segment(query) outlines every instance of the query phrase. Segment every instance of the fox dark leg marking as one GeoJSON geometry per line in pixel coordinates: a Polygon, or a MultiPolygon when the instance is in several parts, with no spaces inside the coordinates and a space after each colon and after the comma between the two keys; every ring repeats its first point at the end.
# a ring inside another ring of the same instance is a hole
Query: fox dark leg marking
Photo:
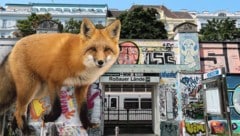
{"type": "Polygon", "coordinates": [[[60,98],[58,97],[56,97],[52,106],[50,113],[49,113],[45,115],[44,116],[43,118],[44,122],[53,122],[59,118],[62,112],[60,98]]]}
{"type": "Polygon", "coordinates": [[[82,124],[85,129],[89,129],[87,128],[92,127],[92,125],[89,119],[88,114],[87,102],[85,102],[87,101],[83,102],[80,110],[79,116],[82,124]]]}
{"type": "Polygon", "coordinates": [[[81,121],[84,128],[86,129],[90,127],[93,127],[93,125],[89,119],[88,114],[87,101],[86,103],[87,97],[88,87],[90,86],[86,85],[84,86],[79,86],[75,87],[75,94],[78,106],[79,117],[81,121]]]}

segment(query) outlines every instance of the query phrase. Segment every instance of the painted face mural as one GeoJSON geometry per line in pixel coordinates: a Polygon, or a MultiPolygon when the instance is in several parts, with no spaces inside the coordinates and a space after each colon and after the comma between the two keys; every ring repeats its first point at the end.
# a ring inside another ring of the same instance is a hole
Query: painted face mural
{"type": "Polygon", "coordinates": [[[233,102],[235,109],[238,114],[240,114],[240,87],[238,86],[235,90],[233,94],[233,102]]]}
{"type": "Polygon", "coordinates": [[[133,44],[135,43],[129,42],[124,42],[120,44],[120,53],[117,63],[120,64],[136,64],[138,63],[139,55],[139,50],[137,46],[138,45],[133,44]]]}
{"type": "Polygon", "coordinates": [[[195,58],[198,54],[197,46],[196,46],[195,42],[191,39],[187,39],[183,41],[183,43],[181,53],[183,54],[184,58],[185,65],[186,64],[190,65],[189,66],[189,67],[193,67],[197,65],[196,64],[195,58]]]}

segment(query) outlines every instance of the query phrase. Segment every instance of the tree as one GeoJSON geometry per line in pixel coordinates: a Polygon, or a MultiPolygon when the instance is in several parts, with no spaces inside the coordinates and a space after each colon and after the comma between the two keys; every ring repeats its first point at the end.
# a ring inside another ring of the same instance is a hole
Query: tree
{"type": "Polygon", "coordinates": [[[130,11],[122,13],[118,18],[121,22],[122,23],[121,34],[121,38],[140,39],[166,39],[167,37],[167,32],[165,29],[164,24],[160,21],[157,20],[156,15],[158,14],[157,10],[153,9],[154,8],[149,8],[145,10],[144,11],[143,7],[138,7],[130,11]]]}
{"type": "MultiPolygon", "coordinates": [[[[76,34],[80,33],[81,25],[82,21],[78,21],[73,19],[74,18],[70,18],[70,20],[66,22],[66,24],[63,31],[67,33],[71,33],[76,34]]],[[[96,24],[95,27],[101,29],[105,27],[101,24],[96,24]]]]}
{"type": "MultiPolygon", "coordinates": [[[[18,31],[13,34],[17,37],[22,37],[36,33],[36,29],[37,29],[40,22],[44,20],[52,20],[52,18],[51,14],[47,13],[48,14],[37,14],[33,13],[25,20],[18,20],[17,23],[18,31]]],[[[62,24],[57,20],[54,21],[59,22],[57,23],[62,24]]],[[[61,27],[58,28],[61,29],[61,27]]]]}
{"type": "Polygon", "coordinates": [[[222,41],[231,40],[235,40],[240,37],[240,31],[237,27],[236,29],[236,20],[231,20],[228,18],[226,19],[220,19],[222,20],[214,19],[206,21],[208,22],[206,26],[201,29],[199,35],[200,33],[200,40],[203,41],[222,41]]]}
{"type": "Polygon", "coordinates": [[[64,28],[64,32],[78,34],[80,32],[80,28],[82,21],[78,21],[73,19],[74,18],[70,18],[70,20],[66,22],[66,24],[64,28]]]}

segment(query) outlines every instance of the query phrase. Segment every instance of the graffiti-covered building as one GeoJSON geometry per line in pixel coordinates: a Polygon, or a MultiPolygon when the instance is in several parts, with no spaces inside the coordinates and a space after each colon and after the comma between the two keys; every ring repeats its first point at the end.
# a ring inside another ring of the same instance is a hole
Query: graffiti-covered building
{"type": "MultiPolygon", "coordinates": [[[[204,118],[204,100],[202,80],[202,74],[218,68],[225,67],[227,75],[227,88],[232,124],[233,133],[240,133],[239,127],[240,123],[238,119],[240,115],[239,97],[240,71],[240,56],[239,47],[240,43],[236,42],[205,42],[199,43],[195,25],[191,23],[184,23],[177,26],[174,40],[157,40],[135,39],[121,39],[119,44],[120,48],[120,55],[115,65],[95,82],[89,89],[87,105],[89,119],[96,125],[93,129],[85,130],[83,128],[76,109],[76,102],[73,91],[73,87],[62,86],[60,96],[61,100],[62,114],[60,118],[55,122],[42,125],[41,116],[50,109],[48,97],[42,100],[37,99],[32,102],[30,110],[30,123],[38,130],[35,135],[49,134],[70,135],[89,135],[91,136],[106,135],[109,131],[103,128],[113,126],[109,133],[114,133],[115,130],[125,134],[124,128],[128,128],[127,132],[136,132],[138,127],[142,129],[146,128],[145,124],[151,127],[149,132],[163,136],[167,135],[172,136],[182,135],[185,136],[196,135],[200,136],[206,134],[206,130],[204,118]],[[135,125],[132,129],[131,124],[138,122],[135,125]]],[[[212,134],[227,134],[226,121],[221,118],[213,118],[209,122],[209,126],[212,134]]],[[[11,50],[12,46],[8,46],[2,42],[1,45],[1,60],[11,50]]]]}

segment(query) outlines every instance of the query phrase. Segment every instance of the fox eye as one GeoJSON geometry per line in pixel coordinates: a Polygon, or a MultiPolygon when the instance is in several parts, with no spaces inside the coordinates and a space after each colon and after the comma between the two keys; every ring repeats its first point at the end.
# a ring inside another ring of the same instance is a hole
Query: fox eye
{"type": "Polygon", "coordinates": [[[111,48],[107,47],[103,50],[105,51],[109,51],[113,52],[111,48]]]}
{"type": "Polygon", "coordinates": [[[91,47],[87,50],[93,51],[97,51],[98,50],[94,47],[91,47]]]}

